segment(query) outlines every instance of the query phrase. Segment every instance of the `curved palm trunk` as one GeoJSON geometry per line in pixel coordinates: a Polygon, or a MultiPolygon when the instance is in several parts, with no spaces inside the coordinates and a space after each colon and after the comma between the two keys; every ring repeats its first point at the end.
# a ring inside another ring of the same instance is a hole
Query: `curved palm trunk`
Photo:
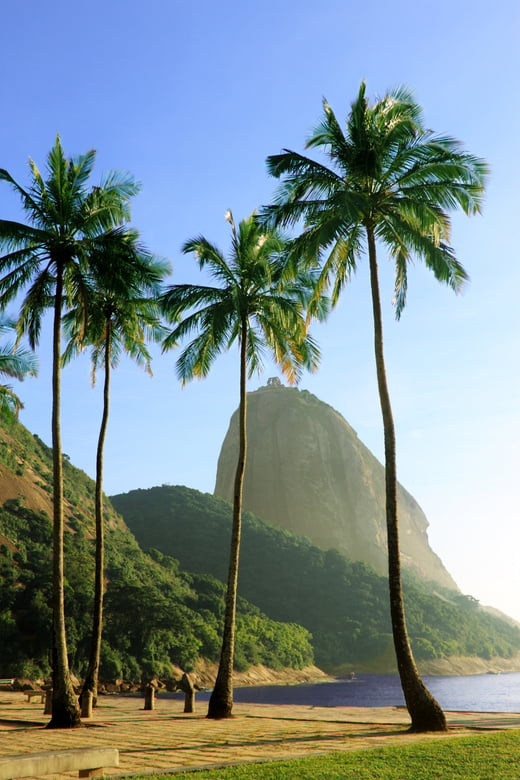
{"type": "Polygon", "coordinates": [[[89,691],[92,695],[93,706],[96,706],[97,698],[100,658],[103,622],[104,578],[104,539],[103,494],[104,448],[109,415],[110,393],[110,369],[111,323],[108,319],[105,340],[105,371],[103,397],[103,411],[98,440],[96,460],[95,511],[96,542],[95,563],[95,582],[94,605],[91,647],[89,663],[81,694],[82,698],[89,691]]]}
{"type": "Polygon", "coordinates": [[[238,574],[241,532],[243,486],[246,462],[247,444],[246,428],[247,408],[246,378],[247,372],[247,331],[246,322],[242,322],[240,349],[240,393],[239,416],[239,453],[235,478],[232,529],[223,633],[220,661],[215,685],[209,701],[207,717],[217,719],[231,717],[233,703],[233,671],[235,636],[235,627],[238,574]]]}
{"type": "Polygon", "coordinates": [[[73,689],[69,670],[66,637],[64,602],[64,526],[63,503],[63,469],[60,418],[61,384],[60,368],[61,358],[60,336],[61,332],[61,314],[63,289],[62,268],[58,265],[54,311],[53,338],[52,394],[52,439],[53,461],[53,600],[52,665],[53,692],[52,701],[52,716],[47,728],[69,728],[81,725],[78,701],[73,689]]]}
{"type": "Polygon", "coordinates": [[[447,726],[445,716],[440,706],[421,679],[412,652],[406,626],[401,575],[398,522],[396,456],[395,432],[384,361],[382,320],[374,231],[367,229],[374,328],[374,345],[378,386],[384,429],[385,455],[386,513],[388,541],[388,563],[391,619],[394,644],[401,683],[408,711],[412,720],[411,731],[447,731],[447,726]]]}

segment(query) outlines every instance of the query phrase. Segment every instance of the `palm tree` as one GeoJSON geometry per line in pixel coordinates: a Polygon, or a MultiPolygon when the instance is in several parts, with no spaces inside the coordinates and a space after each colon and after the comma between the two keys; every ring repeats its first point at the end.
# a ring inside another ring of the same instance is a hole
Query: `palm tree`
{"type": "MultiPolygon", "coordinates": [[[[38,362],[33,353],[12,343],[6,343],[0,347],[0,375],[17,379],[22,382],[25,376],[37,376],[38,362]]],[[[0,384],[0,414],[10,416],[17,416],[23,405],[20,399],[8,385],[0,384]]],[[[16,329],[16,322],[6,317],[0,317],[0,334],[16,329]]]]}
{"type": "Polygon", "coordinates": [[[26,289],[18,322],[19,335],[27,332],[32,349],[38,344],[44,312],[50,308],[53,314],[52,357],[52,440],[53,462],[53,696],[50,728],[68,728],[80,725],[79,707],[71,682],[67,653],[64,607],[63,538],[64,525],[63,504],[63,474],[60,414],[61,317],[64,306],[71,306],[83,300],[83,276],[119,237],[122,224],[130,218],[129,200],[139,189],[128,174],[110,173],[99,186],[88,188],[95,157],[95,151],[66,160],[59,135],[48,156],[46,178],[30,160],[31,183],[28,188],[22,187],[5,169],[0,169],[0,180],[8,183],[20,197],[28,219],[27,223],[0,219],[0,248],[6,252],[0,259],[0,293],[4,305],[26,289]]]}
{"type": "Polygon", "coordinates": [[[332,304],[336,303],[361,254],[368,251],[374,330],[374,344],[378,387],[384,428],[390,607],[397,664],[413,731],[446,730],[444,713],[420,678],[412,653],[407,633],[402,593],[398,527],[395,433],[384,362],[382,320],[376,247],[381,244],[395,263],[395,311],[398,319],[405,304],[407,288],[407,263],[415,256],[422,259],[438,280],[458,291],[468,277],[449,244],[450,222],[448,212],[458,206],[467,214],[479,212],[487,168],[483,161],[462,151],[458,142],[451,138],[435,136],[423,126],[422,111],[406,88],[397,89],[369,106],[362,83],[343,132],[330,106],[325,100],[323,119],[307,142],[307,147],[324,149],[330,166],[289,150],[268,158],[267,165],[272,175],[283,178],[273,204],[262,209],[261,222],[266,227],[293,225],[303,219],[303,232],[294,242],[293,255],[300,263],[318,261],[321,271],[317,287],[320,293],[332,286],[332,304]]]}
{"type": "Polygon", "coordinates": [[[97,695],[103,623],[104,567],[103,477],[104,447],[109,415],[111,370],[119,364],[122,353],[126,353],[151,375],[151,356],[146,345],[147,340],[159,341],[166,333],[160,322],[157,302],[161,281],[171,271],[168,264],[149,255],[139,244],[136,231],[127,231],[121,238],[119,246],[110,246],[108,256],[99,264],[95,275],[84,281],[85,294],[79,306],[68,311],[63,319],[66,333],[69,340],[63,358],[64,364],[84,348],[91,347],[92,381],[94,386],[98,367],[104,371],[103,408],[96,453],[95,518],[96,537],[94,607],[90,656],[80,698],[90,693],[95,707],[97,695]]]}
{"type": "Polygon", "coordinates": [[[316,345],[307,333],[304,319],[305,287],[303,280],[285,278],[284,239],[275,231],[264,231],[258,228],[254,215],[240,222],[237,232],[232,215],[229,210],[226,215],[232,230],[232,250],[228,261],[217,247],[201,236],[184,243],[183,252],[196,255],[201,269],[207,269],[217,283],[216,287],[187,284],[170,286],[161,298],[163,312],[174,321],[185,315],[183,320],[173,328],[163,344],[165,350],[175,346],[179,340],[194,333],[194,337],[177,360],[177,373],[183,384],[194,377],[203,378],[207,375],[216,356],[237,341],[239,348],[239,448],[234,487],[232,531],[221,654],[216,681],[209,703],[208,718],[225,718],[231,715],[233,700],[232,679],[234,655],[236,602],[242,514],[242,499],[247,450],[246,428],[247,410],[246,382],[248,376],[261,369],[263,352],[269,350],[290,382],[296,382],[304,366],[312,369],[317,366],[318,352],[316,345]]]}

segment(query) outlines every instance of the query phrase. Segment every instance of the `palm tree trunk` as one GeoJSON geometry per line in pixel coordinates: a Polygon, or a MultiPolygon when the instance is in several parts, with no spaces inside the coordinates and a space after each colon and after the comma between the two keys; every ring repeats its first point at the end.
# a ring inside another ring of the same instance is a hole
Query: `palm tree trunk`
{"type": "Polygon", "coordinates": [[[61,266],[58,262],[54,311],[53,340],[52,393],[52,439],[53,461],[53,638],[52,656],[53,664],[52,676],[53,680],[52,716],[47,728],[69,728],[81,725],[78,701],[73,689],[69,670],[66,637],[64,598],[64,523],[63,500],[63,469],[60,418],[61,384],[60,368],[61,360],[61,348],[60,344],[63,283],[61,266]]]}
{"type": "Polygon", "coordinates": [[[92,704],[96,706],[97,698],[103,622],[104,575],[104,538],[103,493],[104,447],[109,416],[110,394],[110,382],[111,322],[109,318],[106,324],[105,347],[105,370],[103,396],[103,411],[98,440],[96,460],[95,511],[96,542],[95,565],[95,588],[92,636],[89,663],[82,689],[81,697],[89,691],[92,695],[92,704]]]}
{"type": "Polygon", "coordinates": [[[431,731],[447,731],[447,726],[445,716],[440,706],[423,682],[417,669],[411,648],[406,625],[402,587],[398,523],[396,453],[395,431],[384,360],[382,320],[375,241],[373,230],[367,226],[372,304],[374,325],[374,345],[378,386],[384,429],[385,457],[386,513],[388,541],[388,564],[391,620],[394,644],[401,683],[408,711],[412,720],[411,730],[416,732],[431,731]]]}
{"type": "Polygon", "coordinates": [[[233,703],[233,671],[236,619],[236,608],[242,513],[243,487],[246,463],[247,447],[246,423],[247,417],[247,394],[246,389],[247,367],[247,322],[243,320],[241,328],[240,353],[240,392],[239,415],[239,453],[235,477],[231,544],[227,586],[222,646],[218,672],[214,688],[210,698],[207,717],[217,719],[231,717],[233,703]]]}

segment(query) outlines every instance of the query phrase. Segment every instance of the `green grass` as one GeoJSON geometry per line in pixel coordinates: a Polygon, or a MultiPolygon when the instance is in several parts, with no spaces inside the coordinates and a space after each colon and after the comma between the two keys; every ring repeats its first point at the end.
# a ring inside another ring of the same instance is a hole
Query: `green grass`
{"type": "Polygon", "coordinates": [[[520,780],[520,730],[478,736],[441,739],[430,742],[330,754],[306,759],[258,764],[248,764],[221,769],[171,775],[157,775],[153,780],[176,780],[180,777],[194,776],[199,780],[520,780]]]}

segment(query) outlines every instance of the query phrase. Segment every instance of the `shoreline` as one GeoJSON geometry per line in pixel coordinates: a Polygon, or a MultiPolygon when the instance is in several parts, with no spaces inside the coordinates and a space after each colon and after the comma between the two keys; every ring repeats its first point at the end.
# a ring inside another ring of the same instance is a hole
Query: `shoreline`
{"type": "MultiPolygon", "coordinates": [[[[233,671],[233,687],[250,687],[268,685],[296,685],[310,683],[333,681],[335,676],[327,673],[316,666],[309,666],[299,670],[288,668],[277,670],[259,664],[250,667],[244,672],[233,671]]],[[[212,688],[215,682],[218,665],[199,658],[192,676],[200,688],[212,688]]]]}
{"type": "Polygon", "coordinates": [[[494,674],[520,672],[520,656],[516,655],[510,659],[496,657],[489,660],[477,657],[456,657],[444,659],[432,659],[428,661],[419,662],[418,666],[421,674],[432,676],[467,676],[477,674],[494,674]]]}
{"type": "MultiPolygon", "coordinates": [[[[416,661],[420,676],[468,676],[480,674],[497,674],[511,672],[520,672],[520,653],[510,658],[495,657],[486,659],[474,656],[462,657],[453,656],[446,658],[429,659],[416,661]]],[[[365,664],[361,663],[357,665],[350,663],[335,667],[330,673],[336,678],[345,676],[352,672],[371,674],[398,674],[396,662],[385,654],[385,656],[365,664]]]]}
{"type": "MultiPolygon", "coordinates": [[[[346,664],[342,667],[327,672],[316,666],[310,666],[300,670],[288,668],[276,670],[260,665],[256,665],[243,672],[233,672],[233,687],[237,688],[278,685],[289,686],[312,683],[331,682],[347,678],[351,674],[398,675],[398,669],[386,663],[380,667],[376,664],[346,664]]],[[[466,676],[520,672],[520,654],[510,659],[496,657],[488,660],[476,657],[454,657],[419,661],[417,665],[421,676],[445,677],[454,676],[466,676]]],[[[193,677],[201,688],[212,689],[217,671],[217,664],[211,663],[200,658],[193,673],[193,677]]]]}

